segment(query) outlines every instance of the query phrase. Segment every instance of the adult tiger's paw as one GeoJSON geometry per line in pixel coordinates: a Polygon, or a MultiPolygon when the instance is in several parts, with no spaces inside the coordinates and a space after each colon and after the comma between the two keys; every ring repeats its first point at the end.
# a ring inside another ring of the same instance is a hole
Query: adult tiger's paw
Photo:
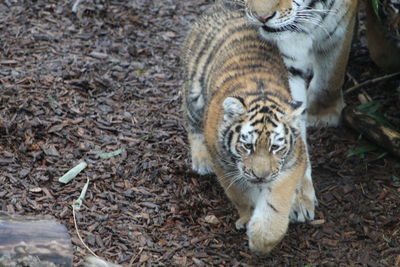
{"type": "Polygon", "coordinates": [[[336,99],[330,99],[330,105],[328,106],[324,104],[318,103],[320,102],[314,103],[310,103],[310,110],[307,116],[307,125],[313,127],[336,127],[340,125],[341,121],[341,114],[343,109],[345,106],[341,95],[336,99]]]}
{"type": "Polygon", "coordinates": [[[308,115],[307,124],[308,126],[315,127],[334,127],[339,126],[341,121],[341,117],[340,113],[330,113],[332,114],[316,115],[308,115]]]}

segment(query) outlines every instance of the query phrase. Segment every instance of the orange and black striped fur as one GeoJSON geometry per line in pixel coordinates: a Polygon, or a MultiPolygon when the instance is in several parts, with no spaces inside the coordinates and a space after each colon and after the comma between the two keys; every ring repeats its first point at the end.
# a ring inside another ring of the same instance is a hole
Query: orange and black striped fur
{"type": "Polygon", "coordinates": [[[335,126],[339,124],[341,112],[344,106],[341,88],[343,84],[352,40],[359,0],[242,0],[241,3],[245,6],[248,19],[254,24],[258,26],[261,34],[265,39],[276,43],[284,59],[285,64],[289,72],[289,83],[295,99],[306,104],[308,124],[312,126],[335,126]]]}
{"type": "Polygon", "coordinates": [[[186,116],[188,136],[191,148],[192,168],[200,174],[204,174],[214,172],[227,195],[238,210],[240,217],[235,224],[237,228],[247,228],[250,248],[253,252],[267,253],[282,239],[287,230],[289,221],[303,221],[313,219],[315,197],[305,139],[304,107],[301,102],[294,101],[289,86],[286,69],[277,48],[260,39],[256,28],[247,22],[242,12],[226,3],[219,1],[206,11],[193,25],[186,39],[183,50],[185,78],[183,92],[184,103],[183,108],[186,116]]]}

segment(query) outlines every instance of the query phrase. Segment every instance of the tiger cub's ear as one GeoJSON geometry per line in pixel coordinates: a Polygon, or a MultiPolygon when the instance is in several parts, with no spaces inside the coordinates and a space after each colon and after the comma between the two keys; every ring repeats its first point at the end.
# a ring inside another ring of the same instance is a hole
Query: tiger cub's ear
{"type": "Polygon", "coordinates": [[[306,106],[303,102],[299,101],[293,101],[289,103],[292,109],[285,117],[285,120],[292,126],[292,130],[295,137],[296,137],[300,136],[301,132],[299,127],[301,127],[301,122],[304,118],[300,115],[303,115],[306,111],[306,106]]]}
{"type": "Polygon", "coordinates": [[[225,121],[230,120],[243,114],[244,114],[245,110],[245,106],[244,101],[241,97],[227,97],[223,102],[224,115],[224,119],[225,121]]]}
{"type": "Polygon", "coordinates": [[[305,112],[306,106],[303,102],[299,101],[291,101],[289,103],[292,109],[292,110],[288,112],[285,116],[286,121],[292,121],[294,122],[305,112]]]}
{"type": "Polygon", "coordinates": [[[290,115],[292,118],[297,117],[301,115],[305,112],[306,106],[302,103],[304,102],[298,101],[293,101],[289,103],[293,109],[290,115]]]}

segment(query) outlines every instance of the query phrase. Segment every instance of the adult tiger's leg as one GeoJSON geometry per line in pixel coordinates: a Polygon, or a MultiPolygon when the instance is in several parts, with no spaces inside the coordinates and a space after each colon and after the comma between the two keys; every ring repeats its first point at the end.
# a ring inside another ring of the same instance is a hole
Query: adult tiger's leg
{"type": "MultiPolygon", "coordinates": [[[[308,125],[313,126],[339,126],[341,113],[344,107],[344,103],[342,93],[342,87],[344,80],[348,60],[355,22],[355,15],[349,15],[349,18],[344,18],[341,23],[343,28],[336,35],[327,39],[326,43],[322,48],[320,44],[316,45],[314,53],[314,76],[308,89],[308,125]]],[[[356,11],[348,11],[351,13],[356,11]]],[[[352,10],[356,8],[352,7],[352,10]]]]}

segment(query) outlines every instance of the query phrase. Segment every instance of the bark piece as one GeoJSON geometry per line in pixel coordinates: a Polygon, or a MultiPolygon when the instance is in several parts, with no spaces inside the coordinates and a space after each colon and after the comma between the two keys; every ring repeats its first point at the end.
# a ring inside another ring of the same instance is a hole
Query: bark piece
{"type": "Polygon", "coordinates": [[[382,124],[366,114],[348,107],[343,110],[343,117],[347,125],[359,132],[372,141],[378,145],[384,148],[389,152],[396,156],[400,157],[400,133],[397,131],[382,124]]]}
{"type": "Polygon", "coordinates": [[[24,266],[72,266],[72,248],[69,234],[66,227],[57,222],[46,217],[34,217],[12,216],[4,214],[0,214],[0,266],[23,266],[20,264],[30,263],[24,266]]]}

